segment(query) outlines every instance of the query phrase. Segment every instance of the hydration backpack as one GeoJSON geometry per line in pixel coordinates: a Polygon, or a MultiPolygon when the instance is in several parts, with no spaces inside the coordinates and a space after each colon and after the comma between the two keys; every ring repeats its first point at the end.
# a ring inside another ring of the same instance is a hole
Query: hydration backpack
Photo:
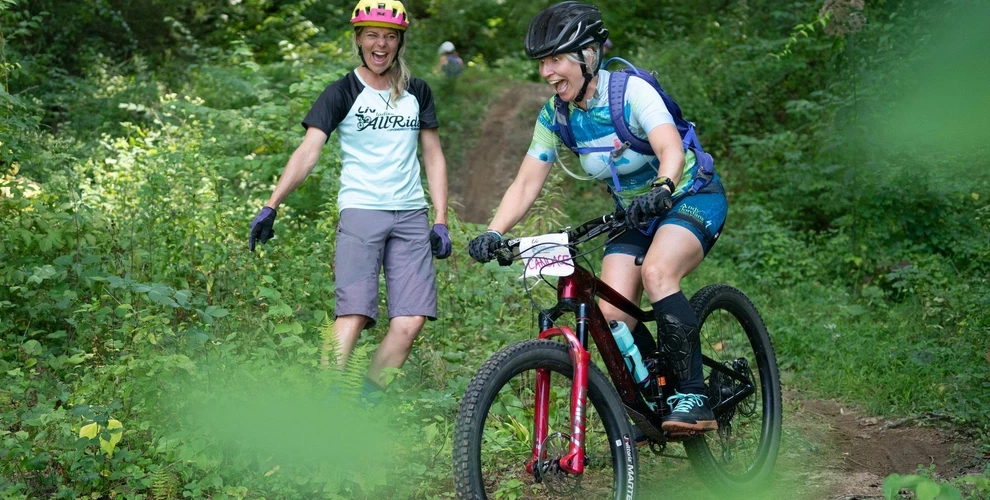
{"type": "Polygon", "coordinates": [[[629,77],[636,77],[645,80],[657,91],[673,118],[683,142],[684,149],[694,151],[697,161],[696,175],[688,193],[693,194],[707,185],[714,175],[714,162],[712,156],[704,151],[695,131],[695,124],[683,118],[681,111],[676,102],[665,93],[653,73],[635,67],[627,61],[618,57],[609,59],[602,65],[606,70],[610,64],[617,61],[623,63],[626,67],[618,71],[611,72],[608,91],[610,116],[618,138],[622,143],[622,147],[618,149],[607,147],[577,147],[569,121],[568,104],[557,96],[553,97],[556,122],[555,130],[564,145],[576,154],[611,151],[609,162],[615,192],[621,191],[618,180],[618,174],[612,162],[627,148],[644,155],[655,155],[649,142],[634,135],[630,129],[624,115],[624,98],[629,77]]]}
{"type": "Polygon", "coordinates": [[[447,77],[455,77],[462,73],[463,67],[463,63],[462,59],[457,56],[453,54],[447,54],[447,61],[443,69],[447,77]]]}

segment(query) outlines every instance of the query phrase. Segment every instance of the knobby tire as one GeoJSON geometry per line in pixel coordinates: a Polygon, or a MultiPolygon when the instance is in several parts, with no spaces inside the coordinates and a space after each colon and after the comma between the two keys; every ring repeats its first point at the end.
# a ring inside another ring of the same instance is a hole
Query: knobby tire
{"type": "MultiPolygon", "coordinates": [[[[763,484],[771,472],[776,461],[781,441],[782,406],[780,381],[774,350],[765,325],[755,306],[742,292],[728,285],[718,284],[704,287],[693,296],[690,302],[699,319],[703,353],[714,360],[728,364],[745,357],[754,378],[755,392],[736,406],[731,412],[719,418],[719,430],[689,439],[684,444],[692,465],[712,489],[725,493],[737,493],[754,489],[763,484]]],[[[709,401],[713,404],[718,402],[720,388],[725,388],[722,394],[731,393],[733,381],[714,373],[708,365],[704,370],[709,392],[709,401]]]]}
{"type": "MultiPolygon", "coordinates": [[[[460,404],[455,422],[453,457],[453,471],[456,496],[460,499],[480,499],[493,498],[499,489],[516,487],[522,498],[529,498],[533,477],[524,470],[531,454],[532,442],[517,438],[513,443],[515,449],[510,451],[503,441],[488,442],[503,429],[510,429],[523,436],[532,436],[533,424],[532,374],[539,368],[550,370],[553,387],[551,406],[560,408],[559,415],[552,418],[550,433],[561,430],[568,433],[570,386],[573,369],[565,344],[550,340],[525,340],[511,345],[499,351],[484,363],[473,378],[460,404]],[[520,393],[518,405],[511,405],[517,416],[502,415],[506,393],[520,393]],[[494,471],[492,464],[500,464],[494,471]],[[524,392],[528,384],[530,393],[524,392]]],[[[587,466],[584,477],[564,476],[564,486],[581,488],[581,492],[558,493],[560,497],[633,499],[636,493],[638,457],[636,448],[629,438],[630,426],[617,392],[599,368],[592,363],[588,375],[588,404],[586,410],[589,427],[586,433],[587,466]]],[[[535,493],[540,498],[555,497],[550,488],[535,493]]]]}

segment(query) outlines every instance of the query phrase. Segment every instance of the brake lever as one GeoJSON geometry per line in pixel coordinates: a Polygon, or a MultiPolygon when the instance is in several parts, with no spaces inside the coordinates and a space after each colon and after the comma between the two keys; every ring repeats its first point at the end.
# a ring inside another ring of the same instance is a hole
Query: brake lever
{"type": "Polygon", "coordinates": [[[496,260],[497,260],[500,266],[508,266],[512,264],[514,257],[511,247],[507,245],[501,244],[495,251],[496,260]]]}

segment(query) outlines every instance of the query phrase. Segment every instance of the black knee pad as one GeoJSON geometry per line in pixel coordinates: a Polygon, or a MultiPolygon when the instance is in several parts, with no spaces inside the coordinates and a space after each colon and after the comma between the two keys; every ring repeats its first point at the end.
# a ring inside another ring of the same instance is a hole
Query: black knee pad
{"type": "Polygon", "coordinates": [[[664,351],[673,363],[678,373],[680,380],[685,381],[690,379],[693,374],[693,368],[692,363],[694,351],[698,348],[700,340],[699,332],[696,326],[684,324],[675,316],[664,314],[659,328],[660,334],[660,341],[664,351]]]}

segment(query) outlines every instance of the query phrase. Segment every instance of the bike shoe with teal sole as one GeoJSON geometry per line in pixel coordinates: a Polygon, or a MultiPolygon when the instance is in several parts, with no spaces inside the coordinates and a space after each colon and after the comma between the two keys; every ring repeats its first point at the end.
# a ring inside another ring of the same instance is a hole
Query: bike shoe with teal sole
{"type": "Polygon", "coordinates": [[[691,434],[709,431],[718,429],[718,425],[713,413],[707,402],[707,396],[698,394],[683,394],[676,391],[674,396],[670,396],[667,400],[667,404],[673,408],[671,414],[666,417],[662,424],[662,429],[675,435],[682,434],[691,434]]]}

